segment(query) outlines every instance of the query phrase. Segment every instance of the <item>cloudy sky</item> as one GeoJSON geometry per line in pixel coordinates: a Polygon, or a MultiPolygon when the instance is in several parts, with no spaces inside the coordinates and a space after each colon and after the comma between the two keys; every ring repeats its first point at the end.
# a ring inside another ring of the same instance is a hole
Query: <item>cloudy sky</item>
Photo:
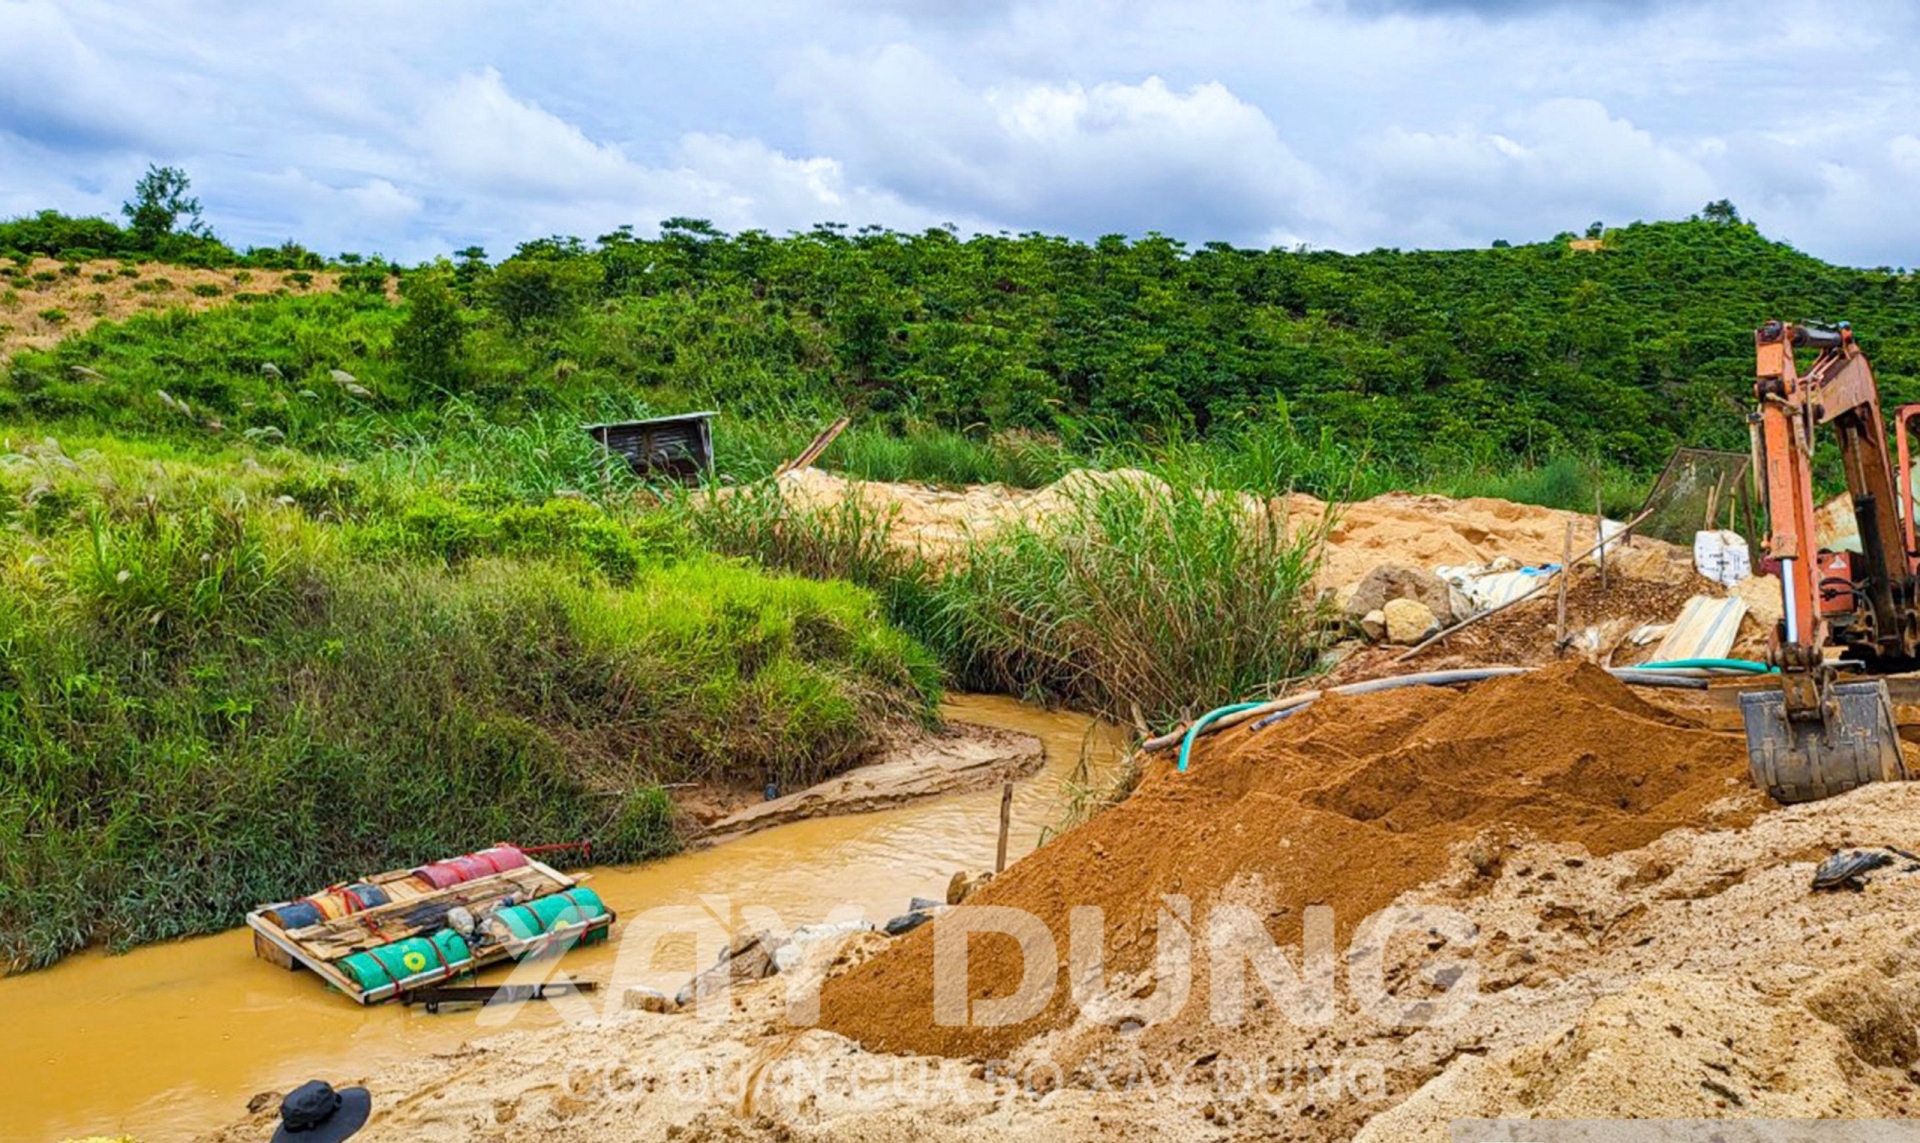
{"type": "Polygon", "coordinates": [[[1602,221],[1683,217],[1724,196],[1772,235],[1837,262],[1920,266],[1920,4],[1910,0],[1030,0],[734,0],[730,2],[334,3],[0,0],[0,217],[47,207],[112,215],[147,162],[186,167],[218,233],[241,245],[295,238],[318,249],[378,252],[409,261],[477,243],[500,255],[530,236],[597,233],[681,214],[783,232],[819,222],[1099,235],[1159,231],[1187,239],[1359,249],[1534,240],[1602,221]]]}

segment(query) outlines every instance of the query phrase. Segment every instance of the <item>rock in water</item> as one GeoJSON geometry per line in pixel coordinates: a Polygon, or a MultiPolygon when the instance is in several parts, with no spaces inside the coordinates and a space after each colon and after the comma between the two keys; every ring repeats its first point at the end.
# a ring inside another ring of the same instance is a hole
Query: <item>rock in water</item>
{"type": "Polygon", "coordinates": [[[1403,598],[1388,601],[1382,608],[1388,642],[1399,645],[1413,645],[1439,629],[1439,624],[1435,612],[1425,604],[1415,599],[1403,598]]]}

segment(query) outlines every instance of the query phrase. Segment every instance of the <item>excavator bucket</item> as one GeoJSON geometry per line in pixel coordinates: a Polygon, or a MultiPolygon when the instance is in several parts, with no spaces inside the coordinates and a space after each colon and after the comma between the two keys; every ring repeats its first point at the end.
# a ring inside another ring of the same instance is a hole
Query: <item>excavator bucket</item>
{"type": "Polygon", "coordinates": [[[1871,782],[1904,780],[1907,776],[1889,694],[1882,680],[1834,684],[1831,689],[1833,704],[1825,721],[1788,719],[1783,693],[1775,690],[1748,692],[1740,696],[1752,777],[1756,785],[1780,803],[1808,802],[1834,796],[1871,782]]]}

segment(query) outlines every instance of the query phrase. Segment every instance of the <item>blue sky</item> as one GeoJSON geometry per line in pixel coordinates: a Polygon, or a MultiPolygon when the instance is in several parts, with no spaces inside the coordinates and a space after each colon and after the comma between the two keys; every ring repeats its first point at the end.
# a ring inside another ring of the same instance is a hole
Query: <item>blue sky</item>
{"type": "Polygon", "coordinates": [[[1836,262],[1920,266],[1920,4],[1794,0],[1185,0],[1179,3],[880,0],[690,3],[203,3],[0,0],[0,216],[43,208],[112,215],[147,162],[186,167],[218,233],[242,245],[294,238],[327,252],[352,249],[415,261],[477,242],[496,254],[550,232],[591,236],[680,214],[783,232],[829,221],[1096,235],[1157,230],[1191,240],[1339,248],[1463,246],[1685,214],[1727,196],[1769,233],[1836,262]]]}

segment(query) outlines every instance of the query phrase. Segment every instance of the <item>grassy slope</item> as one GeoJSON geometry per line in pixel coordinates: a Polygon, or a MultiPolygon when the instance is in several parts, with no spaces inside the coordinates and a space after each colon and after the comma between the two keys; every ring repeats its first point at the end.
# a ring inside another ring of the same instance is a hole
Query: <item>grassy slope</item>
{"type": "Polygon", "coordinates": [[[1183,248],[1176,243],[888,234],[706,235],[671,229],[660,241],[614,240],[598,247],[536,242],[503,264],[434,271],[454,301],[429,354],[405,352],[407,315],[378,297],[280,298],[197,316],[155,315],[17,357],[0,392],[0,417],[98,420],[134,433],[220,427],[348,456],[431,440],[449,394],[493,424],[545,434],[544,449],[580,421],[706,406],[722,408],[721,468],[743,479],[764,472],[842,410],[859,415],[828,461],[870,478],[1041,483],[1080,463],[1154,463],[1171,450],[1204,459],[1220,483],[1360,495],[1392,487],[1487,493],[1589,509],[1595,488],[1625,504],[1676,443],[1743,448],[1752,325],[1769,316],[1854,321],[1893,400],[1920,399],[1920,288],[1911,276],[1829,266],[1736,224],[1642,223],[1612,231],[1597,252],[1555,241],[1495,250],[1342,254],[1183,248]]]}
{"type": "Polygon", "coordinates": [[[70,438],[63,445],[14,438],[0,461],[0,837],[0,960],[40,965],[93,940],[120,945],[233,925],[244,908],[361,872],[462,851],[498,839],[538,842],[591,838],[604,860],[638,860],[678,844],[659,782],[703,778],[790,784],[814,780],[870,751],[886,720],[927,718],[939,684],[928,655],[885,623],[872,596],[854,587],[770,575],[690,550],[675,523],[626,520],[574,499],[523,505],[267,451],[181,457],[167,447],[70,438]]]}
{"type": "Polygon", "coordinates": [[[24,258],[0,270],[0,359],[20,350],[44,350],[103,321],[121,321],[138,313],[179,308],[197,311],[236,301],[244,304],[306,292],[331,292],[339,288],[339,274],[326,271],[310,272],[249,268],[214,269],[115,260],[59,261],[49,258],[24,258]]]}

